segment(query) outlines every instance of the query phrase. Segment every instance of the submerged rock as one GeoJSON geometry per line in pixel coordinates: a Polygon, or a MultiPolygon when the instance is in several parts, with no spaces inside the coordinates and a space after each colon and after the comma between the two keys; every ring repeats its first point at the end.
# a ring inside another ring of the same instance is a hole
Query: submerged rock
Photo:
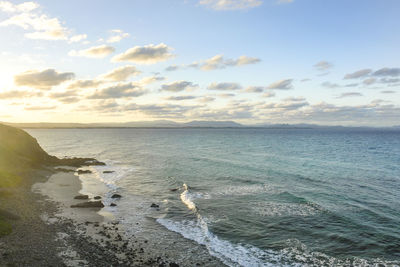
{"type": "Polygon", "coordinates": [[[101,199],[101,196],[95,196],[94,199],[96,200],[101,199]]]}
{"type": "Polygon", "coordinates": [[[159,208],[159,205],[158,205],[154,203],[152,203],[150,207],[155,208],[159,208]]]}
{"type": "Polygon", "coordinates": [[[113,171],[103,171],[104,174],[113,173],[115,172],[113,171]]]}
{"type": "Polygon", "coordinates": [[[113,207],[118,206],[114,203],[111,203],[110,206],[113,207]]]}
{"type": "Polygon", "coordinates": [[[88,201],[90,202],[86,202],[75,204],[76,205],[71,205],[71,208],[103,208],[104,206],[104,204],[100,201],[88,201]]]}
{"type": "Polygon", "coordinates": [[[174,189],[170,189],[170,191],[174,192],[178,190],[178,188],[172,188],[174,189]]]}
{"type": "Polygon", "coordinates": [[[117,198],[121,198],[122,196],[118,194],[114,194],[110,197],[114,199],[117,198]]]}
{"type": "Polygon", "coordinates": [[[87,199],[90,197],[87,195],[78,195],[73,198],[75,199],[87,199]]]}
{"type": "Polygon", "coordinates": [[[80,174],[89,174],[93,172],[89,170],[88,170],[77,170],[77,173],[80,174]]]}

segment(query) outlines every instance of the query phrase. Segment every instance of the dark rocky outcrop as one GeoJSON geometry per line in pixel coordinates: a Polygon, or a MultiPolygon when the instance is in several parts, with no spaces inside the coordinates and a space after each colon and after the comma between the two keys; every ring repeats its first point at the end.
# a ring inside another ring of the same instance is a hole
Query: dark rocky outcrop
{"type": "Polygon", "coordinates": [[[117,198],[121,198],[122,196],[118,194],[113,194],[111,197],[111,198],[116,199],[117,198]]]}
{"type": "Polygon", "coordinates": [[[89,170],[77,170],[77,173],[80,174],[90,174],[93,172],[89,170]]]}
{"type": "Polygon", "coordinates": [[[104,204],[100,201],[88,201],[90,202],[86,202],[75,204],[76,205],[71,205],[71,208],[103,208],[104,206],[104,204]]]}
{"type": "Polygon", "coordinates": [[[155,208],[159,208],[159,205],[154,203],[152,203],[150,207],[155,208]]]}
{"type": "Polygon", "coordinates": [[[90,158],[62,158],[62,159],[49,155],[41,148],[36,139],[31,136],[26,132],[20,129],[0,124],[0,170],[5,169],[11,169],[17,171],[23,169],[36,168],[40,168],[44,166],[67,166],[78,167],[96,165],[105,165],[105,163],[97,161],[96,159],[90,158]]]}
{"type": "Polygon", "coordinates": [[[87,195],[78,195],[73,198],[75,199],[89,199],[89,196],[87,195]]]}
{"type": "Polygon", "coordinates": [[[113,207],[118,206],[114,203],[111,203],[110,206],[113,207]]]}
{"type": "Polygon", "coordinates": [[[97,200],[101,199],[101,196],[95,196],[94,199],[97,200]]]}

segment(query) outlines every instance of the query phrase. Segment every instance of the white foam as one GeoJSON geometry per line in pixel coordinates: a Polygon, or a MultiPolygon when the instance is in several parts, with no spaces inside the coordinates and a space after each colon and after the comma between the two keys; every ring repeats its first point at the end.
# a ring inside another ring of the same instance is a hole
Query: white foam
{"type": "Polygon", "coordinates": [[[158,219],[156,221],[171,231],[177,232],[186,238],[206,246],[210,254],[220,259],[228,266],[235,266],[239,264],[241,266],[290,266],[288,265],[279,263],[280,255],[272,251],[263,251],[257,248],[249,246],[236,245],[224,240],[222,240],[208,231],[204,231],[204,222],[197,222],[189,221],[177,222],[167,219],[158,219]]]}
{"type": "MultiPolygon", "coordinates": [[[[384,266],[395,264],[396,267],[398,262],[389,262],[378,259],[368,260],[358,258],[346,259],[343,260],[328,256],[322,253],[309,251],[306,246],[297,240],[288,240],[287,244],[287,248],[280,250],[263,250],[247,244],[234,244],[228,241],[221,239],[210,231],[207,224],[208,220],[199,213],[194,202],[194,198],[187,185],[183,184],[184,190],[181,195],[181,200],[197,217],[197,221],[174,221],[170,219],[160,218],[155,220],[169,230],[180,234],[184,237],[205,246],[208,250],[210,254],[218,258],[225,264],[229,266],[243,266],[247,267],[270,266],[327,266],[360,265],[364,266],[381,264],[384,266]]],[[[260,203],[260,205],[256,205],[255,210],[269,216],[279,216],[289,214],[303,216],[311,215],[319,212],[319,208],[311,205],[303,204],[267,203],[260,203]]]]}
{"type": "MultiPolygon", "coordinates": [[[[131,166],[121,165],[116,165],[115,162],[110,161],[106,161],[106,165],[104,166],[91,166],[86,169],[92,170],[92,174],[88,175],[92,175],[97,179],[103,183],[109,188],[114,190],[118,188],[117,183],[120,180],[126,176],[126,175],[135,170],[135,168],[131,166]],[[110,171],[113,173],[104,173],[104,171],[110,171]]],[[[89,174],[81,174],[80,176],[84,177],[89,174]]]]}
{"type": "Polygon", "coordinates": [[[232,196],[236,196],[251,195],[264,192],[273,193],[275,194],[281,192],[277,188],[270,184],[256,184],[254,185],[246,185],[236,186],[232,185],[228,186],[225,186],[221,188],[218,188],[210,192],[211,197],[232,196]]]}
{"type": "Polygon", "coordinates": [[[196,206],[194,202],[192,201],[192,197],[190,193],[187,185],[185,184],[183,184],[184,191],[181,193],[180,197],[183,203],[191,210],[196,211],[196,206]]]}
{"type": "Polygon", "coordinates": [[[252,210],[256,213],[261,216],[269,216],[273,217],[286,216],[310,216],[315,215],[323,210],[316,206],[308,204],[288,203],[266,202],[260,202],[252,204],[252,210]]]}

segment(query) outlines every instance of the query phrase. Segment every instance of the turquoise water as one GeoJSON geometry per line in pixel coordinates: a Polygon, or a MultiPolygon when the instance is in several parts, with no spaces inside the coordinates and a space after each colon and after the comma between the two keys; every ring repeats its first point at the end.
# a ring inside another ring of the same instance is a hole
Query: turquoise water
{"type": "MultiPolygon", "coordinates": [[[[160,227],[161,231],[171,231],[206,247],[208,252],[230,266],[317,265],[371,265],[375,264],[400,265],[400,131],[358,130],[273,129],[55,129],[28,130],[50,154],[61,156],[91,156],[108,163],[107,168],[117,171],[112,174],[102,174],[102,167],[94,168],[97,179],[108,186],[109,193],[120,192],[124,197],[116,208],[109,210],[132,227],[139,217],[152,218],[160,227]],[[149,202],[161,205],[159,210],[149,209],[149,202]]],[[[151,233],[155,231],[155,226],[150,226],[151,233]]]]}

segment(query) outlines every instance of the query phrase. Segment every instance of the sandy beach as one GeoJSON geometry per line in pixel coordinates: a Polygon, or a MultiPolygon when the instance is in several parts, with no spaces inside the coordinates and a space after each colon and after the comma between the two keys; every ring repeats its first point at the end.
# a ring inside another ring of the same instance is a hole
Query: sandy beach
{"type": "Polygon", "coordinates": [[[74,199],[81,194],[82,185],[78,176],[73,173],[42,171],[32,175],[23,188],[18,188],[19,192],[2,204],[6,203],[20,218],[16,220],[14,229],[11,234],[0,239],[0,266],[11,266],[159,266],[220,266],[213,257],[209,262],[196,261],[195,257],[191,262],[179,262],[179,255],[182,251],[176,252],[177,259],[173,259],[174,255],[167,255],[161,251],[157,254],[151,247],[152,241],[139,238],[135,240],[125,238],[123,226],[109,213],[102,212],[100,208],[71,208],[72,205],[97,200],[91,199],[74,199]]]}

